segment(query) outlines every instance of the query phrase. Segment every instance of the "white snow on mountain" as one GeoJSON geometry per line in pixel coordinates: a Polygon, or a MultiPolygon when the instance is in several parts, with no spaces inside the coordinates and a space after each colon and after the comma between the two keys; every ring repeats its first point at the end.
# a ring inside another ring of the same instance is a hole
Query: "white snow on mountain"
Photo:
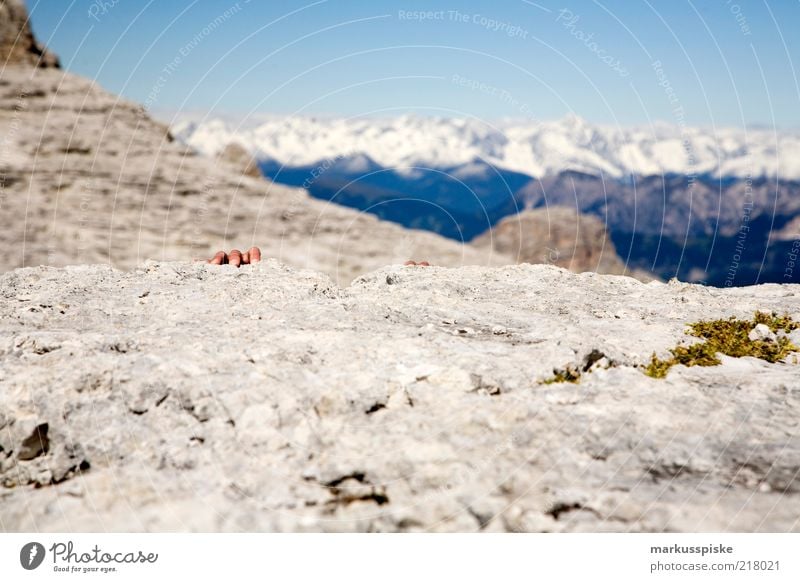
{"type": "Polygon", "coordinates": [[[177,138],[203,153],[213,156],[230,142],[239,142],[261,160],[270,160],[290,167],[311,166],[332,158],[365,155],[384,167],[403,170],[416,166],[440,168],[458,166],[480,160],[502,168],[538,177],[569,170],[619,177],[629,174],[650,175],[665,173],[702,174],[743,177],[778,176],[782,179],[800,179],[800,133],[747,128],[698,128],[656,123],[651,126],[617,127],[591,124],[573,114],[559,120],[538,123],[511,121],[490,122],[474,119],[442,118],[407,115],[391,118],[350,118],[268,117],[251,124],[211,119],[179,118],[172,126],[177,138]]]}

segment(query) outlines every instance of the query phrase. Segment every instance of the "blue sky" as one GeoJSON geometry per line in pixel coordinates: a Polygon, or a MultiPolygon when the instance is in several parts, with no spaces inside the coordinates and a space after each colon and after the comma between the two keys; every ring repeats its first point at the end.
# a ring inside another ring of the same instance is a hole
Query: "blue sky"
{"type": "Polygon", "coordinates": [[[242,116],[264,113],[355,116],[403,114],[551,119],[573,113],[594,122],[625,125],[662,121],[701,125],[800,127],[800,40],[795,33],[800,21],[800,1],[715,0],[633,1],[439,1],[363,2],[336,0],[297,1],[27,0],[35,33],[60,55],[64,68],[95,79],[103,86],[159,112],[187,111],[242,116]]]}

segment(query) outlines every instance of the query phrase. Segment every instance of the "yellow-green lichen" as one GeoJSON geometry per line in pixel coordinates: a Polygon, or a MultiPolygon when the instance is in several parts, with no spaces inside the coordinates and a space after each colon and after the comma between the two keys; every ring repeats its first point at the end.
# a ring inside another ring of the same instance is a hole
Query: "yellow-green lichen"
{"type": "Polygon", "coordinates": [[[644,373],[655,378],[664,378],[671,367],[680,364],[686,366],[711,366],[721,364],[716,354],[720,353],[733,357],[751,356],[773,363],[782,360],[792,352],[800,350],[784,335],[777,335],[774,340],[750,339],[749,334],[757,324],[764,324],[774,333],[783,332],[788,333],[800,327],[800,323],[794,321],[787,315],[779,316],[774,313],[756,312],[752,321],[733,318],[697,322],[689,325],[688,333],[706,341],[686,346],[678,346],[670,350],[672,357],[662,360],[654,353],[644,373]]]}
{"type": "Polygon", "coordinates": [[[578,383],[581,373],[578,371],[570,369],[566,369],[564,370],[559,370],[555,371],[553,376],[542,381],[541,384],[568,383],[578,383]]]}

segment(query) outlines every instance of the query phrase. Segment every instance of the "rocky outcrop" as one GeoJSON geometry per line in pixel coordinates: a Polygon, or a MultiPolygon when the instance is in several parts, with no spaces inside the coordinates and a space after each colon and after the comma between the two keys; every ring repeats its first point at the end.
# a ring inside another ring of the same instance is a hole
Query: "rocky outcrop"
{"type": "Polygon", "coordinates": [[[27,11],[23,0],[0,0],[0,70],[9,65],[24,65],[40,67],[59,67],[58,58],[35,39],[30,27],[27,11]]]}
{"type": "Polygon", "coordinates": [[[239,144],[234,142],[227,145],[217,156],[218,161],[229,165],[246,176],[257,178],[264,177],[261,172],[255,159],[244,147],[239,144]]]}
{"type": "Polygon", "coordinates": [[[216,163],[173,141],[166,126],[154,121],[138,106],[107,93],[88,80],[58,70],[9,68],[0,72],[0,245],[0,271],[28,265],[59,266],[80,263],[107,263],[130,269],[145,259],[188,259],[210,256],[220,248],[261,246],[266,255],[296,266],[324,271],[344,285],[363,272],[408,259],[426,259],[441,265],[481,264],[490,265],[508,264],[514,261],[489,249],[480,250],[427,232],[406,229],[354,210],[312,199],[303,189],[282,186],[242,174],[241,168],[222,162],[216,163]]]}
{"type": "Polygon", "coordinates": [[[795,243],[795,247],[800,246],[796,241],[800,241],[800,216],[798,216],[789,221],[773,235],[778,240],[787,241],[795,243]]]}
{"type": "Polygon", "coordinates": [[[473,245],[483,248],[489,247],[500,253],[516,257],[518,263],[545,263],[567,268],[575,272],[593,271],[608,274],[626,274],[625,265],[618,256],[602,222],[596,217],[579,214],[575,210],[564,207],[548,207],[537,209],[526,210],[502,220],[490,230],[473,241],[473,245]]]}
{"type": "Polygon", "coordinates": [[[342,290],[328,276],[268,261],[239,269],[188,263],[151,263],[127,273],[104,266],[20,269],[0,276],[0,521],[6,531],[795,531],[800,521],[800,447],[796,412],[800,404],[797,353],[778,363],[723,357],[715,367],[672,367],[665,379],[650,379],[641,369],[652,355],[692,339],[684,334],[687,322],[726,316],[751,317],[756,310],[787,312],[800,320],[800,285],[770,285],[724,290],[677,283],[642,283],[627,277],[575,274],[549,265],[454,269],[392,266],[364,275],[342,290]],[[581,370],[579,383],[548,383],[558,369],[581,370]]]}

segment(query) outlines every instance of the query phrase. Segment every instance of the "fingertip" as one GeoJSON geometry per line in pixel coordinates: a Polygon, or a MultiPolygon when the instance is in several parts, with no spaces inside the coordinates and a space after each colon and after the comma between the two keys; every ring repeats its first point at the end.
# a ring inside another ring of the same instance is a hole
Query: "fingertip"
{"type": "Polygon", "coordinates": [[[228,262],[232,265],[237,267],[241,264],[242,260],[242,252],[237,249],[233,249],[229,254],[228,262]]]}
{"type": "Polygon", "coordinates": [[[260,262],[261,260],[261,252],[259,247],[254,246],[249,250],[250,260],[251,263],[260,262]]]}

